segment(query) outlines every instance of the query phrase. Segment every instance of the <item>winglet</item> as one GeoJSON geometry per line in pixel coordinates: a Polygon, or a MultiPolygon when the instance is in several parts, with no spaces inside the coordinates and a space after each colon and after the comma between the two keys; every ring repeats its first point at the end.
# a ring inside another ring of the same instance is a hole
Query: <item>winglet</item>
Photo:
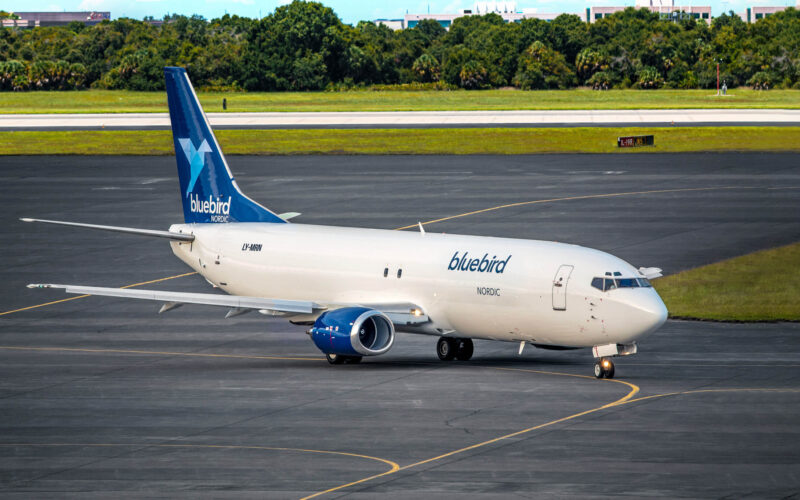
{"type": "Polygon", "coordinates": [[[285,212],[277,215],[282,219],[287,221],[298,216],[302,215],[301,213],[297,212],[285,212]]]}

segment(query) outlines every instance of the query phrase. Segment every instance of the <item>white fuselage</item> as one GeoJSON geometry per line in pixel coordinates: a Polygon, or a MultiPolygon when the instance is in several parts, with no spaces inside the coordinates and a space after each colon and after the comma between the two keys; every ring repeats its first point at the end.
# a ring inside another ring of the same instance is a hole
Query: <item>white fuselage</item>
{"type": "Polygon", "coordinates": [[[170,231],[195,234],[193,243],[171,241],[173,253],[215,285],[230,294],[311,301],[325,305],[410,303],[420,307],[431,321],[420,327],[397,327],[408,332],[578,347],[632,342],[658,328],[666,319],[666,308],[653,288],[621,288],[604,292],[591,286],[592,279],[616,272],[625,277],[642,277],[634,267],[607,253],[575,245],[529,240],[294,224],[238,223],[230,224],[183,224],[171,226],[170,231]]]}

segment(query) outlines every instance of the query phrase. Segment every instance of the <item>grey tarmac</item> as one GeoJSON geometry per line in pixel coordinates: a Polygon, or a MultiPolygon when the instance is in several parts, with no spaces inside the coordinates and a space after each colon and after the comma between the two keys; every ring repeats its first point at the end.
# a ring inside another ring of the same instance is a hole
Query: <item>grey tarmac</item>
{"type": "MultiPolygon", "coordinates": [[[[330,367],[302,331],[282,320],[249,314],[226,320],[218,309],[188,306],[157,316],[158,305],[111,298],[89,297],[0,315],[0,496],[14,498],[190,497],[195,498],[300,498],[399,468],[394,472],[320,496],[324,498],[465,498],[657,496],[674,498],[789,497],[800,493],[800,324],[729,324],[671,321],[641,344],[639,355],[617,360],[617,382],[592,379],[589,351],[552,352],[529,347],[518,357],[516,345],[478,340],[472,361],[443,363],[436,358],[433,337],[401,335],[389,354],[340,367],[330,367]]],[[[659,266],[669,273],[800,239],[800,168],[795,154],[636,155],[228,157],[240,187],[249,195],[277,212],[302,211],[296,222],[383,228],[396,228],[510,204],[516,205],[426,224],[427,231],[559,240],[606,250],[639,266],[659,266]]],[[[181,210],[173,157],[0,157],[3,262],[0,313],[67,298],[62,292],[25,289],[27,282],[122,286],[189,272],[161,240],[17,222],[19,216],[160,229],[180,220],[181,210]]],[[[209,291],[202,277],[191,275],[142,286],[170,290],[209,291]]]]}

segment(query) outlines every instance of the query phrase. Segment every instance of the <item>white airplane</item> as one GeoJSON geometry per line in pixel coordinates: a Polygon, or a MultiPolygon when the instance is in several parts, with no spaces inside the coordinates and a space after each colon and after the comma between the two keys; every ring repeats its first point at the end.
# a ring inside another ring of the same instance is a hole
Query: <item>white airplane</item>
{"type": "Polygon", "coordinates": [[[244,195],[236,184],[184,68],[164,68],[185,222],[163,231],[22,218],[25,222],[40,222],[167,238],[175,255],[228,295],[33,283],[30,288],[60,288],[69,293],[122,297],[163,302],[160,313],[188,303],[228,307],[226,318],[254,310],[264,314],[285,317],[293,323],[311,326],[307,332],[331,364],[358,363],[365,356],[384,355],[394,344],[397,331],[438,337],[436,352],[441,360],[469,360],[473,353],[473,339],[487,339],[519,343],[519,354],[527,343],[550,349],[591,348],[596,361],[593,374],[600,379],[614,377],[612,357],[637,353],[637,341],[656,330],[666,321],[667,309],[647,279],[660,276],[659,268],[636,268],[611,254],[575,245],[542,241],[429,233],[420,225],[417,232],[323,226],[288,223],[298,213],[276,214],[244,195]]]}

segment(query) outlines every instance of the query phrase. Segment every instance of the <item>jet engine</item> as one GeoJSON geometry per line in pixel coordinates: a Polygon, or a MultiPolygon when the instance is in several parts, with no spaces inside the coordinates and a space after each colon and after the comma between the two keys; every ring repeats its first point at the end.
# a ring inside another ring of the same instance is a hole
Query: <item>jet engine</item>
{"type": "Polygon", "coordinates": [[[347,307],[325,312],[319,316],[312,327],[308,332],[316,346],[327,355],[333,355],[355,357],[380,355],[388,351],[393,344],[395,333],[393,324],[387,316],[379,311],[363,307],[347,307]]]}

